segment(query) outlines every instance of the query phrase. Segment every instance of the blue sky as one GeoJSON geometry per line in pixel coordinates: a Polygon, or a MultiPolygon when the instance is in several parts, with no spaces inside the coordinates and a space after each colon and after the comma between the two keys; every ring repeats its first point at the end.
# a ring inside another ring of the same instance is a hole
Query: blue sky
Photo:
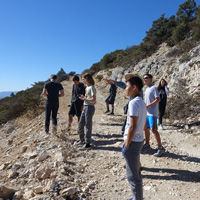
{"type": "MultiPolygon", "coordinates": [[[[0,87],[0,91],[16,91],[23,90],[31,86],[35,82],[47,80],[50,74],[59,72],[61,66],[66,72],[75,71],[80,74],[83,70],[91,67],[93,63],[99,62],[104,55],[118,49],[126,49],[126,47],[139,44],[145,36],[145,32],[151,28],[153,21],[159,18],[164,12],[166,18],[176,14],[179,7],[186,0],[103,0],[8,0],[0,0],[0,68],[1,72],[0,87]]],[[[200,5],[200,0],[196,0],[197,5],[200,5]]]]}

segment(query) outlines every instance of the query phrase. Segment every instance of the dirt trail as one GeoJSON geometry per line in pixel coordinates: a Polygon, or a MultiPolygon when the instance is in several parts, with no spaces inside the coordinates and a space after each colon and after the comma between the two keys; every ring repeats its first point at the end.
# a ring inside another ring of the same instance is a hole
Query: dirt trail
{"type": "MultiPolygon", "coordinates": [[[[163,157],[157,158],[153,156],[156,147],[156,143],[152,134],[151,137],[151,150],[143,153],[141,156],[141,161],[144,168],[142,172],[144,189],[144,199],[165,200],[163,199],[173,200],[180,199],[184,200],[189,199],[195,200],[200,198],[200,155],[199,157],[200,148],[199,144],[200,140],[200,135],[194,136],[184,131],[184,129],[180,130],[174,127],[166,126],[166,130],[160,131],[163,144],[167,150],[163,157]]],[[[86,170],[84,175],[88,176],[92,175],[92,179],[97,183],[91,197],[93,199],[127,199],[131,197],[130,187],[126,179],[125,163],[121,153],[121,148],[123,143],[123,139],[121,136],[121,126],[123,119],[123,107],[125,100],[119,96],[124,96],[123,91],[118,89],[118,96],[116,97],[115,116],[111,116],[103,114],[105,110],[105,105],[104,100],[106,97],[108,88],[103,88],[101,83],[97,89],[97,103],[95,106],[96,110],[94,115],[93,134],[92,138],[94,146],[91,150],[87,152],[87,157],[92,158],[86,165],[86,170]]],[[[77,139],[76,131],[77,123],[74,123],[71,138],[77,139]]],[[[85,162],[85,158],[79,162],[85,162]]]]}
{"type": "MultiPolygon", "coordinates": [[[[44,122],[44,113],[16,130],[13,131],[4,125],[1,129],[0,163],[10,162],[17,159],[22,160],[19,154],[19,150],[23,145],[28,144],[31,150],[40,148],[44,148],[51,153],[48,163],[58,168],[57,173],[61,172],[59,166],[55,165],[55,159],[58,159],[57,154],[57,149],[63,149],[70,154],[67,159],[68,173],[62,181],[71,186],[78,187],[82,192],[82,199],[97,200],[112,200],[131,199],[131,194],[130,187],[126,179],[125,162],[121,154],[121,148],[123,143],[123,139],[121,133],[121,127],[124,117],[122,109],[125,103],[123,91],[118,89],[115,106],[115,116],[104,115],[105,105],[104,101],[108,93],[108,89],[101,83],[97,83],[97,102],[95,106],[96,110],[93,120],[92,148],[90,150],[82,151],[72,145],[78,138],[77,131],[77,121],[75,117],[71,132],[67,134],[68,106],[70,103],[72,82],[66,81],[62,83],[65,89],[65,97],[60,99],[60,106],[58,116],[58,121],[59,125],[58,132],[61,136],[64,136],[71,145],[67,145],[58,138],[54,136],[46,137],[43,132],[44,122]],[[8,138],[12,138],[13,145],[8,147],[8,138]]],[[[144,200],[195,200],[199,199],[200,193],[200,158],[199,154],[200,150],[200,133],[192,134],[187,130],[181,129],[171,126],[165,126],[166,130],[160,131],[163,144],[166,149],[165,156],[157,158],[153,156],[156,147],[155,138],[151,135],[151,150],[141,153],[141,162],[143,167],[142,174],[143,178],[144,200]]],[[[7,171],[2,170],[0,176],[0,183],[5,183],[10,182],[7,171]]],[[[35,185],[39,184],[38,180],[29,178],[26,183],[28,188],[29,183],[35,185]]],[[[19,187],[23,182],[18,179],[13,179],[11,183],[19,187]]],[[[30,167],[36,166],[36,161],[29,161],[30,167]]],[[[19,119],[14,123],[19,125],[22,119],[19,119]]]]}

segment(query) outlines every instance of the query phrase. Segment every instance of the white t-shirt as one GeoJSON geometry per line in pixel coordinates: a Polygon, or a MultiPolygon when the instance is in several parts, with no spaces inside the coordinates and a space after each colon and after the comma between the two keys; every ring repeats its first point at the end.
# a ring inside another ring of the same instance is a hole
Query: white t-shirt
{"type": "Polygon", "coordinates": [[[132,141],[137,142],[142,142],[144,139],[144,128],[146,120],[147,111],[146,106],[143,100],[140,96],[137,96],[129,102],[127,117],[127,120],[125,128],[124,137],[124,141],[126,141],[128,133],[128,130],[130,126],[130,116],[137,116],[138,118],[137,122],[137,126],[135,134],[132,140],[132,141]]]}
{"type": "MultiPolygon", "coordinates": [[[[86,87],[85,96],[86,98],[90,98],[94,96],[95,94],[96,96],[96,87],[95,89],[94,85],[89,85],[86,87]]],[[[84,105],[93,105],[96,103],[87,102],[89,101],[84,101],[84,105]]]]}
{"type": "MultiPolygon", "coordinates": [[[[159,98],[159,94],[157,88],[153,85],[152,85],[148,87],[145,92],[145,101],[146,105],[148,105],[154,101],[158,96],[159,98]]],[[[155,105],[150,107],[147,111],[147,115],[150,116],[157,116],[158,114],[158,103],[155,105]]]]}

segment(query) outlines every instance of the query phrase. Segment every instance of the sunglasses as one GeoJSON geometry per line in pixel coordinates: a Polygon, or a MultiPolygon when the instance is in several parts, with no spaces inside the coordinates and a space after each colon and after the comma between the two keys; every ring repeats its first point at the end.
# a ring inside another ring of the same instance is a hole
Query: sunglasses
{"type": "Polygon", "coordinates": [[[145,80],[149,79],[149,77],[144,77],[144,81],[145,80]]]}

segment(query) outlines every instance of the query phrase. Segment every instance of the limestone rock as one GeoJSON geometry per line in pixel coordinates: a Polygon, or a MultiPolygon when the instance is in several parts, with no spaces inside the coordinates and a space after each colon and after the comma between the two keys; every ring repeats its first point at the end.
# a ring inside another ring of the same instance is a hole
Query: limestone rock
{"type": "Polygon", "coordinates": [[[42,166],[38,168],[35,173],[35,177],[39,179],[45,179],[49,178],[52,172],[51,168],[50,168],[47,166],[42,166]]]}
{"type": "Polygon", "coordinates": [[[66,189],[65,189],[61,191],[61,193],[62,197],[67,198],[75,199],[76,198],[76,194],[78,191],[78,189],[76,188],[71,187],[66,189]]]}
{"type": "Polygon", "coordinates": [[[0,198],[7,199],[12,199],[13,196],[17,190],[17,189],[12,188],[7,186],[1,185],[0,186],[0,198]]]}

